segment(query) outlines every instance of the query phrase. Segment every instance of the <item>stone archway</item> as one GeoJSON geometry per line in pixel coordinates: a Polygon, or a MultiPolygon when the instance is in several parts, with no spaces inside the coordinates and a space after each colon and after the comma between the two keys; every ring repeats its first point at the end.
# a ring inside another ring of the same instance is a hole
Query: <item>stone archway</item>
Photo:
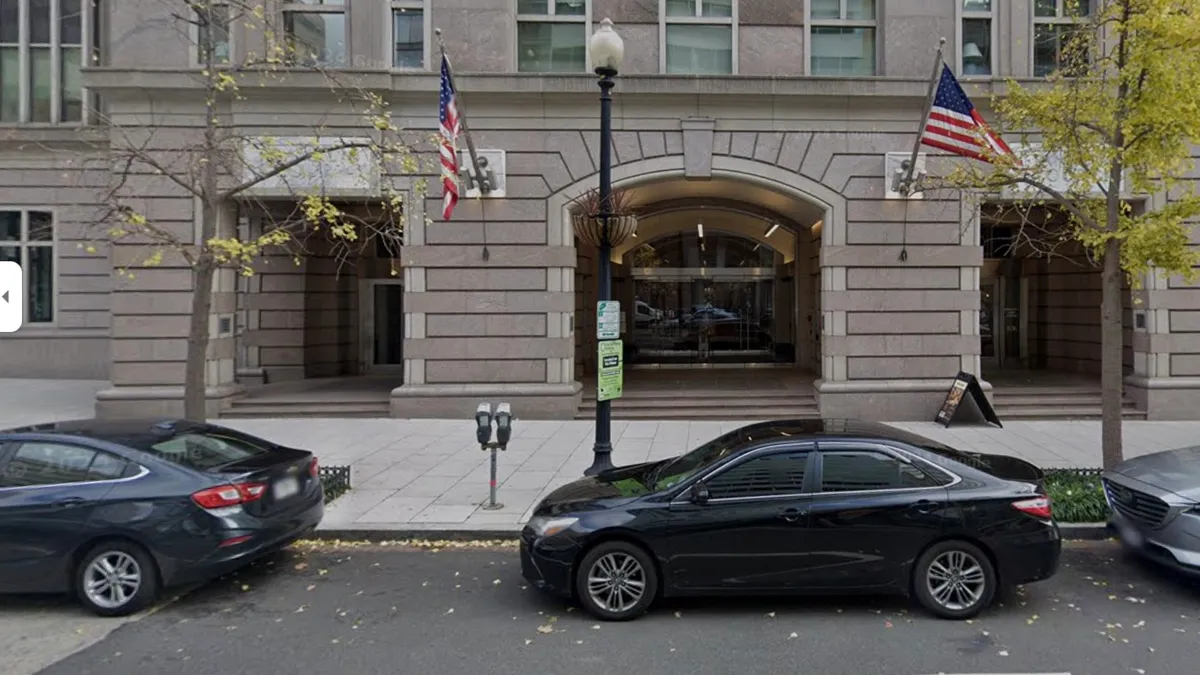
{"type": "MultiPolygon", "coordinates": [[[[829,187],[800,174],[771,164],[730,156],[712,156],[707,174],[699,177],[689,170],[687,154],[657,157],[615,166],[613,170],[614,189],[633,189],[636,199],[662,197],[660,186],[671,185],[687,188],[672,196],[674,202],[715,200],[727,204],[740,202],[770,216],[796,234],[802,228],[805,234],[806,260],[818,266],[818,246],[843,244],[846,203],[844,197],[829,187]],[[812,234],[819,234],[819,241],[812,241],[812,234]]],[[[821,311],[821,269],[816,268],[787,276],[787,284],[794,285],[787,297],[789,315],[794,323],[789,332],[786,361],[802,370],[819,373],[826,370],[827,357],[821,350],[821,331],[826,322],[821,311]]],[[[597,176],[593,175],[566,186],[550,197],[547,203],[548,235],[552,246],[574,247],[575,243],[570,215],[571,199],[596,185],[597,176]]],[[[581,308],[588,305],[588,289],[571,286],[577,299],[575,316],[564,322],[564,336],[571,333],[577,344],[576,358],[560,364],[561,381],[576,381],[581,378],[592,341],[587,338],[590,315],[581,308]]],[[[570,280],[585,286],[590,282],[563,273],[564,286],[570,280]]],[[[620,262],[622,250],[614,251],[614,260],[620,262]]]]}

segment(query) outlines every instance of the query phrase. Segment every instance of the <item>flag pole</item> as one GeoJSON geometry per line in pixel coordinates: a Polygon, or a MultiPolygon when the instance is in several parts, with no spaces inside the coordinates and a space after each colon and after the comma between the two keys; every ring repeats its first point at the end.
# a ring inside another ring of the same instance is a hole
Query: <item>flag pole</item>
{"type": "MultiPolygon", "coordinates": [[[[458,114],[460,130],[465,139],[476,181],[482,195],[490,192],[490,186],[481,169],[480,160],[467,123],[465,111],[462,101],[461,93],[454,83],[452,69],[448,67],[450,84],[455,94],[455,104],[458,114]]],[[[436,36],[442,58],[448,61],[441,28],[435,28],[434,32],[436,36]]]]}
{"type": "Polygon", "coordinates": [[[921,145],[921,140],[924,134],[935,97],[944,64],[943,51],[946,40],[943,36],[939,41],[934,60],[933,70],[928,89],[926,101],[914,147],[906,169],[906,173],[901,185],[906,198],[914,193],[913,179],[921,145]]]}

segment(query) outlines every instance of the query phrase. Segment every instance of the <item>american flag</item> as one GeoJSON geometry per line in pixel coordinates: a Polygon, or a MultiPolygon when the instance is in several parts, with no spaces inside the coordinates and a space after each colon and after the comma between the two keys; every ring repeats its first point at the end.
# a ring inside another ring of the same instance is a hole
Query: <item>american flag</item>
{"type": "Polygon", "coordinates": [[[458,185],[458,153],[456,144],[460,129],[460,121],[455,101],[456,95],[451,74],[450,65],[447,57],[443,54],[441,65],[440,101],[439,110],[440,132],[442,138],[440,150],[442,171],[441,172],[444,191],[442,220],[449,220],[459,198],[458,185]]]}
{"type": "Polygon", "coordinates": [[[986,161],[998,155],[1013,155],[1012,151],[1006,143],[990,129],[969,99],[949,67],[944,65],[920,143],[963,156],[986,161]]]}

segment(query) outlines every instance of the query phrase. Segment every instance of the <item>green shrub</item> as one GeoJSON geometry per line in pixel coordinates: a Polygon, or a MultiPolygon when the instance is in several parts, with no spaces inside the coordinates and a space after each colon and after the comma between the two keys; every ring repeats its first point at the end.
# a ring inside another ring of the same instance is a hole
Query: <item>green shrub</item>
{"type": "Polygon", "coordinates": [[[1087,523],[1106,522],[1109,517],[1109,510],[1105,498],[1099,472],[1064,469],[1051,469],[1046,472],[1045,487],[1052,501],[1054,516],[1061,523],[1087,523]]]}

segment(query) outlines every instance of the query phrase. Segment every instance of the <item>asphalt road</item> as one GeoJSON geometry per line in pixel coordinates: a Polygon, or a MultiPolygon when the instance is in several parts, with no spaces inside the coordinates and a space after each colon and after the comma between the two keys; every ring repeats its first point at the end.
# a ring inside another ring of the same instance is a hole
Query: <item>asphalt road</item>
{"type": "Polygon", "coordinates": [[[622,669],[672,674],[786,673],[918,675],[940,673],[1071,673],[1075,675],[1151,675],[1195,672],[1200,652],[1200,588],[1127,558],[1111,542],[1069,543],[1062,572],[1050,581],[1030,586],[970,623],[931,619],[903,599],[811,599],[667,602],[633,623],[603,624],[524,585],[512,548],[419,550],[377,546],[288,550],[235,576],[209,584],[139,621],[123,624],[100,642],[41,671],[45,675],[127,675],[132,672],[183,675],[225,675],[229,673],[297,673],[529,675],[548,674],[609,675],[622,669]]]}

